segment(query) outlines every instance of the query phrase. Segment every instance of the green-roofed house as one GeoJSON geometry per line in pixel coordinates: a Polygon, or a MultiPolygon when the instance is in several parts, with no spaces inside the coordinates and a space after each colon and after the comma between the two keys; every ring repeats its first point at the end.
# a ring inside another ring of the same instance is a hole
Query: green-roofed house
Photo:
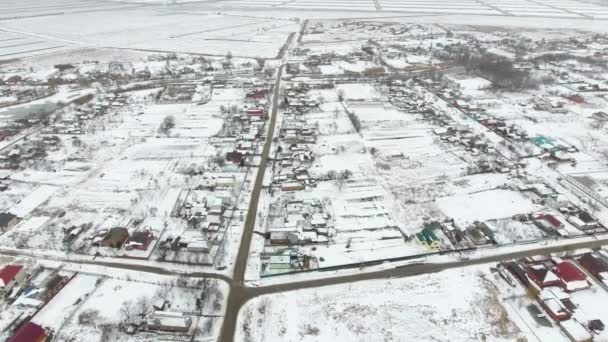
{"type": "Polygon", "coordinates": [[[441,245],[438,238],[437,237],[433,231],[428,227],[424,227],[420,232],[416,234],[416,239],[421,245],[425,246],[430,249],[436,251],[436,250],[440,250],[441,245]]]}

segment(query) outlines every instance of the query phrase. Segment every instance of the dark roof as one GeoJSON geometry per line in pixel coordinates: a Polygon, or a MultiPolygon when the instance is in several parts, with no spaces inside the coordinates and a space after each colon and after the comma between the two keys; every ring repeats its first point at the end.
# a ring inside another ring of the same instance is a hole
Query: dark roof
{"type": "Polygon", "coordinates": [[[592,273],[596,274],[602,272],[608,272],[608,262],[601,257],[593,253],[586,253],[579,260],[580,264],[592,273]]]}
{"type": "Polygon", "coordinates": [[[36,324],[32,322],[28,321],[29,322],[24,323],[7,342],[39,342],[43,341],[46,337],[46,333],[43,328],[36,324]]]}
{"type": "Polygon", "coordinates": [[[0,272],[0,280],[3,286],[11,282],[15,277],[23,268],[23,266],[19,265],[6,265],[0,272]]]}
{"type": "Polygon", "coordinates": [[[153,236],[152,232],[146,231],[137,231],[133,233],[129,239],[129,242],[134,242],[144,244],[150,240],[153,236]]]}
{"type": "Polygon", "coordinates": [[[117,227],[110,229],[108,233],[106,235],[103,240],[104,243],[109,243],[118,247],[125,241],[126,241],[129,236],[128,230],[126,228],[120,227],[117,227]]]}
{"type": "Polygon", "coordinates": [[[4,226],[8,224],[9,222],[15,218],[16,218],[16,216],[10,213],[0,213],[0,226],[4,226]]]}

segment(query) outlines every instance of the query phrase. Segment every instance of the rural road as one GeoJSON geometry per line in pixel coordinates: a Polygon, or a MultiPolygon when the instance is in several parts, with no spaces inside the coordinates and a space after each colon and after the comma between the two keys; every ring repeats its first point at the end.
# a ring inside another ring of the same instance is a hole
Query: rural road
{"type": "Polygon", "coordinates": [[[231,290],[228,297],[226,313],[221,332],[220,341],[233,341],[235,329],[239,311],[241,307],[248,298],[245,289],[244,280],[255,224],[258,203],[261,192],[271,146],[278,113],[278,103],[280,96],[280,84],[284,66],[278,68],[274,87],[272,107],[267,137],[261,157],[260,163],[250,201],[250,206],[247,213],[241,242],[235,264],[233,279],[231,283],[231,290]]]}

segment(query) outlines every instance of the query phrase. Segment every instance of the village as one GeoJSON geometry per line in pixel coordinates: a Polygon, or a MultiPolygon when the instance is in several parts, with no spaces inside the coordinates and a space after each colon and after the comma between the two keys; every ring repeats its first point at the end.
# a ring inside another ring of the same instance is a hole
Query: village
{"type": "MultiPolygon", "coordinates": [[[[233,60],[231,56],[215,60],[193,59],[170,54],[147,56],[129,63],[89,61],[81,63],[54,65],[46,78],[28,77],[29,71],[21,68],[4,70],[2,86],[7,94],[23,87],[49,90],[48,94],[9,104],[4,108],[1,146],[2,198],[3,210],[0,214],[1,248],[5,250],[43,250],[77,260],[104,258],[168,264],[185,267],[195,265],[219,272],[226,269],[235,253],[247,208],[247,204],[265,138],[271,82],[255,60],[233,60]],[[103,87],[102,93],[92,88],[93,84],[103,87]]],[[[136,341],[150,332],[172,335],[187,341],[196,336],[217,336],[226,293],[225,284],[215,279],[163,279],[149,281],[149,296],[130,298],[142,282],[122,279],[112,286],[125,288],[123,299],[116,298],[115,312],[99,313],[93,305],[86,309],[87,298],[94,293],[104,296],[111,287],[104,288],[106,276],[63,270],[54,266],[8,263],[2,270],[3,311],[0,330],[5,338],[16,341],[32,334],[49,338],[66,338],[84,329],[83,341],[89,341],[91,333],[104,340],[117,335],[133,335],[136,341]],[[73,311],[64,322],[54,322],[54,317],[66,305],[73,311]],[[168,298],[180,298],[180,304],[174,307],[168,298]],[[71,293],[72,286],[79,294],[71,293]]]]}
{"type": "MultiPolygon", "coordinates": [[[[235,55],[229,50],[206,54],[144,49],[100,49],[93,57],[88,50],[19,59],[0,64],[0,340],[14,341],[229,341],[234,341],[359,339],[358,335],[310,322],[291,324],[287,312],[277,323],[274,312],[295,305],[311,319],[321,314],[310,307],[329,293],[343,293],[349,278],[361,296],[374,295],[397,275],[400,291],[412,296],[412,311],[424,318],[417,295],[438,286],[448,297],[456,294],[445,285],[461,276],[462,309],[488,310],[462,313],[476,322],[452,340],[586,341],[608,341],[608,312],[597,304],[608,298],[608,187],[608,35],[574,30],[530,30],[454,24],[444,25],[385,20],[288,18],[284,26],[294,29],[276,43],[277,27],[258,33],[276,46],[276,56],[235,55]],[[309,294],[317,280],[323,285],[318,293],[309,294]],[[362,291],[363,281],[377,282],[362,291]],[[485,299],[481,306],[468,295],[485,299]]],[[[372,340],[446,340],[433,336],[402,335],[409,329],[379,335],[357,326],[372,340]]],[[[441,330],[460,323],[447,309],[435,320],[446,322],[441,330]]],[[[337,294],[324,305],[354,304],[337,294]]]]}

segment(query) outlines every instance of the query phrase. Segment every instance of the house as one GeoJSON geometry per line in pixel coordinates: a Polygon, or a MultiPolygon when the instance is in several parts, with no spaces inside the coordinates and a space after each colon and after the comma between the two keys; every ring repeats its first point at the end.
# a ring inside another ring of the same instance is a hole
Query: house
{"type": "Polygon", "coordinates": [[[571,314],[564,306],[560,301],[554,298],[547,298],[545,299],[541,299],[541,305],[549,315],[552,318],[556,321],[562,321],[567,320],[571,318],[571,314]]]}
{"type": "Polygon", "coordinates": [[[234,151],[226,153],[226,160],[232,162],[236,164],[240,164],[243,159],[244,155],[243,153],[237,151],[234,151]]]}
{"type": "Polygon", "coordinates": [[[22,265],[6,265],[0,272],[0,295],[5,295],[11,291],[15,285],[17,285],[25,279],[26,275],[22,265]]]}
{"type": "Polygon", "coordinates": [[[588,280],[586,275],[571,261],[561,261],[555,268],[556,273],[560,279],[561,285],[565,291],[570,292],[585,289],[590,287],[590,284],[588,280]]]}
{"type": "Polygon", "coordinates": [[[534,222],[538,227],[549,233],[556,233],[560,235],[567,235],[567,231],[564,230],[564,224],[558,219],[554,216],[549,214],[544,214],[537,216],[534,222]]]}
{"type": "Polygon", "coordinates": [[[192,324],[192,318],[179,312],[161,311],[156,311],[148,317],[146,322],[149,330],[165,331],[170,332],[177,332],[186,333],[189,331],[192,324]]]}
{"type": "Polygon", "coordinates": [[[45,330],[40,326],[30,321],[28,321],[21,325],[17,331],[9,338],[7,342],[47,342],[47,335],[45,330]]]}
{"type": "Polygon", "coordinates": [[[560,286],[560,278],[552,271],[548,269],[545,265],[541,264],[537,264],[528,266],[526,270],[526,274],[530,280],[532,280],[536,285],[542,289],[546,287],[553,286],[560,286]]]}
{"type": "Polygon", "coordinates": [[[99,246],[103,247],[120,248],[125,242],[129,237],[128,229],[122,227],[117,227],[110,229],[104,237],[99,244],[99,246]]]}
{"type": "Polygon", "coordinates": [[[416,234],[416,238],[418,242],[419,243],[424,246],[432,250],[438,250],[442,247],[437,237],[433,231],[428,227],[424,227],[420,232],[416,234]]]}
{"type": "Polygon", "coordinates": [[[2,212],[4,213],[0,213],[0,231],[5,232],[12,228],[18,222],[19,218],[16,216],[10,213],[6,213],[2,212]]]}
{"type": "Polygon", "coordinates": [[[145,229],[143,230],[139,230],[133,233],[129,238],[126,244],[126,249],[129,250],[135,249],[144,251],[147,250],[150,244],[155,238],[150,229],[145,229]]]}
{"type": "Polygon", "coordinates": [[[602,257],[594,253],[586,253],[578,260],[580,265],[586,269],[590,273],[595,277],[601,280],[608,281],[608,262],[602,257]]]}

